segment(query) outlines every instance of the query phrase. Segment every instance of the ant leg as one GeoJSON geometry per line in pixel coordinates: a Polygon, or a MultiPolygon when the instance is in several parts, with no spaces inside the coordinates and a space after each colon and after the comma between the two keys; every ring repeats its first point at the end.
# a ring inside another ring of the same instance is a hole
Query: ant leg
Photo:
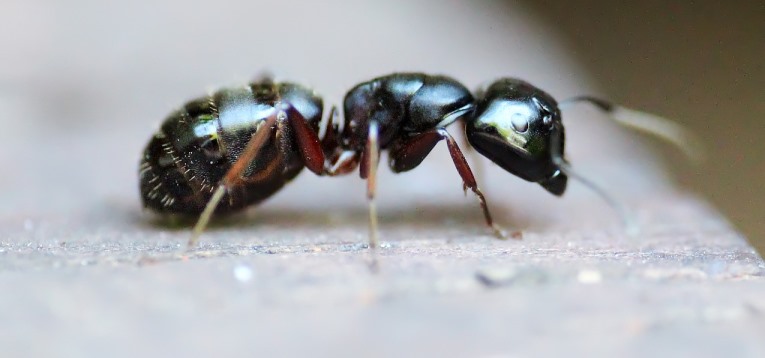
{"type": "Polygon", "coordinates": [[[325,154],[325,157],[329,157],[340,145],[339,130],[339,124],[335,122],[335,118],[338,117],[338,111],[336,106],[332,106],[326,121],[325,132],[322,138],[321,143],[323,149],[325,154]]]}
{"type": "MultiPolygon", "coordinates": [[[[471,189],[477,197],[483,211],[486,223],[490,227],[497,238],[506,239],[504,232],[499,226],[494,223],[484,195],[478,187],[477,183],[468,163],[465,159],[463,154],[453,137],[444,128],[440,128],[431,131],[425,132],[400,142],[395,143],[389,152],[391,157],[390,164],[391,170],[397,173],[410,170],[419,165],[439,141],[446,140],[447,145],[455,167],[463,181],[463,190],[471,189]]],[[[511,238],[520,238],[520,233],[512,233],[511,238]]]]}
{"type": "MultiPolygon", "coordinates": [[[[466,187],[471,189],[477,196],[484,213],[485,219],[487,224],[493,231],[496,237],[500,239],[506,239],[505,233],[499,226],[494,223],[485,198],[482,192],[478,187],[477,182],[461,150],[451,135],[444,129],[437,130],[446,140],[449,151],[455,166],[463,181],[463,189],[466,187]]],[[[517,239],[520,238],[520,233],[512,233],[512,237],[517,239]]]]}
{"type": "Polygon", "coordinates": [[[333,162],[326,162],[325,165],[324,174],[331,176],[334,176],[346,174],[352,172],[355,168],[359,166],[359,156],[357,152],[350,150],[346,150],[348,151],[343,151],[335,157],[333,162]]]}
{"type": "Polygon", "coordinates": [[[287,106],[285,109],[287,119],[290,123],[295,135],[302,159],[306,167],[317,175],[322,175],[324,171],[324,153],[317,133],[308,124],[303,116],[292,106],[287,106]]]}
{"type": "Polygon", "coordinates": [[[484,164],[480,155],[474,148],[470,143],[467,138],[467,120],[459,120],[462,131],[462,145],[465,150],[470,158],[471,158],[470,162],[472,162],[472,169],[474,173],[476,178],[483,178],[484,169],[484,164]]]}
{"type": "Polygon", "coordinates": [[[329,114],[324,135],[321,141],[321,146],[323,150],[325,161],[323,174],[331,176],[346,174],[352,172],[359,164],[359,156],[357,152],[353,150],[341,150],[341,143],[339,131],[339,124],[334,122],[338,115],[337,108],[333,106],[329,114]]]}
{"type": "Polygon", "coordinates": [[[369,247],[374,250],[378,245],[378,235],[377,237],[378,225],[377,210],[375,201],[377,178],[377,166],[378,168],[380,150],[378,141],[379,131],[378,123],[374,120],[369,123],[368,134],[365,151],[363,152],[360,170],[361,177],[367,179],[367,196],[369,207],[369,247]]]}
{"type": "Polygon", "coordinates": [[[276,124],[279,118],[286,119],[286,112],[279,110],[269,117],[266,120],[253,135],[242,153],[226,173],[205,207],[193,229],[192,234],[187,245],[187,250],[193,249],[196,246],[200,236],[208,224],[215,210],[226,193],[235,183],[239,181],[242,174],[257,155],[262,147],[273,132],[276,124]]]}

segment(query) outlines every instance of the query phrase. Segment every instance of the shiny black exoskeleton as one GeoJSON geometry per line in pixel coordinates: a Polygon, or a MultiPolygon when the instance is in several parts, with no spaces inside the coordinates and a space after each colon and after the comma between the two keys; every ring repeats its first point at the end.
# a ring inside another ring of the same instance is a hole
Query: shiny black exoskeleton
{"type": "MultiPolygon", "coordinates": [[[[333,163],[345,173],[350,169],[345,163],[356,163],[364,153],[370,123],[375,122],[378,128],[377,148],[390,150],[390,167],[395,172],[411,170],[421,162],[439,140],[451,138],[443,129],[460,118],[464,118],[466,135],[470,143],[477,151],[509,172],[526,180],[538,183],[555,195],[561,195],[565,191],[567,178],[553,161],[555,157],[563,158],[563,127],[557,103],[549,94],[521,80],[506,78],[494,82],[487,89],[480,91],[476,100],[465,87],[449,77],[428,75],[417,73],[401,73],[378,78],[358,85],[347,93],[344,101],[345,119],[344,129],[335,143],[326,144],[329,140],[325,137],[325,150],[330,158],[340,157],[343,161],[333,163]]],[[[362,177],[366,178],[366,169],[362,160],[362,177]]],[[[452,149],[459,151],[455,144],[452,149]]]]}
{"type": "MultiPolygon", "coordinates": [[[[200,214],[209,202],[215,190],[243,152],[253,136],[270,118],[275,118],[285,103],[289,120],[279,121],[274,128],[263,128],[269,136],[258,153],[241,170],[231,182],[221,204],[217,208],[216,213],[232,212],[259,202],[272,195],[302,170],[306,162],[296,148],[300,148],[294,127],[303,124],[303,132],[307,128],[316,138],[323,110],[322,99],[311,90],[296,84],[264,81],[240,87],[222,89],[210,95],[190,101],[169,115],[147,146],[139,167],[140,187],[144,206],[159,213],[200,214]]],[[[320,174],[323,159],[319,159],[316,171],[320,174]]]]}
{"type": "Polygon", "coordinates": [[[439,141],[444,140],[465,188],[474,192],[479,199],[487,223],[500,238],[505,234],[494,224],[484,197],[460,148],[445,128],[461,118],[469,143],[480,153],[511,173],[528,181],[537,183],[555,195],[562,195],[566,188],[567,173],[573,173],[563,158],[564,132],[558,103],[547,93],[521,80],[505,78],[496,81],[474,97],[462,84],[448,77],[413,73],[396,73],[356,85],[346,95],[344,101],[344,120],[338,120],[335,108],[330,111],[324,137],[318,137],[322,108],[322,100],[310,90],[294,84],[263,81],[239,88],[223,89],[210,96],[192,101],[169,116],[147,147],[140,167],[141,189],[145,206],[159,212],[172,213],[201,214],[190,243],[192,247],[213,213],[234,211],[267,198],[296,176],[304,166],[319,175],[342,175],[359,167],[361,176],[367,180],[370,215],[370,246],[376,246],[376,210],[374,204],[377,166],[381,149],[389,151],[389,168],[395,172],[408,171],[418,166],[439,141]]]}
{"type": "MultiPolygon", "coordinates": [[[[328,163],[326,172],[331,175],[347,173],[360,164],[361,178],[368,178],[368,196],[370,200],[370,212],[374,213],[375,177],[371,174],[377,165],[378,150],[388,150],[390,170],[397,173],[410,170],[419,165],[439,141],[445,140],[453,161],[466,189],[471,189],[478,197],[487,223],[500,238],[505,234],[494,224],[484,196],[460,148],[445,128],[462,117],[465,122],[467,139],[479,152],[508,171],[526,180],[538,183],[555,195],[560,195],[565,191],[567,178],[553,161],[563,157],[563,127],[556,101],[546,93],[522,81],[514,79],[501,79],[491,85],[475,99],[463,85],[450,77],[428,75],[420,73],[398,73],[374,79],[356,86],[347,93],[344,102],[344,129],[339,133],[337,125],[329,127],[323,142],[328,163]]],[[[371,234],[374,245],[376,229],[372,228],[371,234]]],[[[375,218],[373,213],[370,218],[374,227],[375,218]]]]}
{"type": "Polygon", "coordinates": [[[480,153],[507,171],[528,181],[538,183],[551,193],[560,196],[565,192],[568,177],[560,171],[559,165],[554,161],[563,159],[564,131],[557,102],[547,93],[521,80],[507,78],[496,81],[479,94],[474,114],[467,120],[466,135],[471,145],[480,153]]]}

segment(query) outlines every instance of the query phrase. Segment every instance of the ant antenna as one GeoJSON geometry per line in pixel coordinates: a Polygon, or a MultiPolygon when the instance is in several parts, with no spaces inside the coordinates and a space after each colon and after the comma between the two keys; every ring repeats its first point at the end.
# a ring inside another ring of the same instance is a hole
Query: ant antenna
{"type": "MultiPolygon", "coordinates": [[[[560,171],[569,177],[577,180],[586,187],[594,192],[606,202],[611,208],[617,212],[622,222],[628,236],[634,237],[639,234],[640,229],[632,213],[623,205],[610,195],[593,181],[589,179],[573,168],[563,157],[562,151],[560,147],[560,141],[553,137],[552,144],[552,158],[553,162],[560,171]]],[[[554,129],[559,136],[562,130],[556,123],[554,129]]]]}
{"type": "Polygon", "coordinates": [[[652,114],[623,107],[602,99],[588,96],[578,96],[560,102],[559,107],[562,108],[568,105],[583,102],[589,103],[608,114],[615,122],[621,125],[653,136],[672,144],[682,151],[694,164],[699,164],[704,161],[703,147],[699,139],[692,133],[682,126],[665,118],[652,114]]]}

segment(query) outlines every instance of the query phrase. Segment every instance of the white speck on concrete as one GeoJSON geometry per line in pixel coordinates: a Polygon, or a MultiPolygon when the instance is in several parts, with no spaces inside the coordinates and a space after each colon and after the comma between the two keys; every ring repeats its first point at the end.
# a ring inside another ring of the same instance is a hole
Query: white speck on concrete
{"type": "Polygon", "coordinates": [[[234,268],[233,273],[236,280],[240,282],[245,283],[251,280],[253,276],[253,274],[252,269],[248,266],[243,264],[239,264],[234,268]]]}
{"type": "Polygon", "coordinates": [[[577,279],[579,283],[586,284],[597,284],[602,282],[602,275],[599,271],[593,270],[582,270],[578,272],[577,279]]]}

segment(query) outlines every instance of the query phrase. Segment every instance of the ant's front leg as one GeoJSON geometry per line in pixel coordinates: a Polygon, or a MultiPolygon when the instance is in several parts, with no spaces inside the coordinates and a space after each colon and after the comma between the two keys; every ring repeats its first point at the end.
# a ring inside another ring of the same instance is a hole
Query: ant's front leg
{"type": "Polygon", "coordinates": [[[461,143],[462,147],[467,154],[471,159],[472,165],[472,169],[474,173],[476,178],[482,178],[484,171],[484,166],[480,155],[470,143],[467,138],[467,121],[463,119],[458,121],[461,129],[462,138],[461,143]]]}
{"type": "MultiPolygon", "coordinates": [[[[475,194],[479,201],[483,211],[486,223],[490,227],[497,238],[506,239],[504,230],[494,223],[484,195],[478,187],[476,180],[461,150],[451,135],[442,127],[395,142],[389,152],[390,158],[390,167],[392,171],[397,173],[407,171],[412,169],[419,165],[439,141],[445,140],[454,164],[459,174],[463,181],[463,190],[471,189],[475,194]]],[[[521,237],[520,232],[515,232],[510,236],[517,239],[521,237]]]]}

